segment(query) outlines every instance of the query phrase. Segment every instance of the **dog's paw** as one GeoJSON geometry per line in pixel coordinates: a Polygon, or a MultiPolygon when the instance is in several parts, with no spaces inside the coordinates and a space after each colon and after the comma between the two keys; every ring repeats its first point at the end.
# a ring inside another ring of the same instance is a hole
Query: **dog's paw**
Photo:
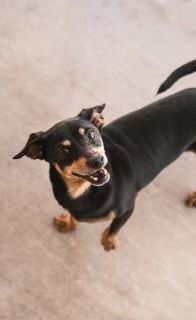
{"type": "Polygon", "coordinates": [[[196,207],[196,192],[194,192],[190,194],[185,201],[186,206],[190,208],[192,207],[196,207]]]}
{"type": "Polygon", "coordinates": [[[67,215],[62,215],[58,216],[53,219],[53,223],[57,230],[62,233],[66,233],[66,232],[75,230],[77,228],[77,224],[75,220],[74,220],[70,214],[65,214],[67,215]]]}
{"type": "Polygon", "coordinates": [[[102,234],[101,240],[101,244],[103,245],[105,251],[108,251],[116,249],[116,248],[118,244],[118,239],[116,235],[110,235],[109,232],[109,228],[106,228],[102,234]]]}

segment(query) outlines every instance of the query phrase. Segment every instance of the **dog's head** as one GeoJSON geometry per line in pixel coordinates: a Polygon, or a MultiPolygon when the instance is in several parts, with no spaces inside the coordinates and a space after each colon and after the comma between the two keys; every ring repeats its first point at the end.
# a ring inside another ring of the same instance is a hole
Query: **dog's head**
{"type": "Polygon", "coordinates": [[[63,177],[67,179],[71,179],[74,177],[81,180],[86,180],[92,184],[97,186],[102,185],[108,181],[110,177],[108,172],[105,168],[107,161],[107,157],[106,157],[100,131],[104,123],[103,117],[101,113],[106,105],[96,106],[97,107],[82,110],[76,117],[65,120],[58,123],[45,132],[32,133],[29,138],[25,146],[13,159],[18,159],[24,156],[30,157],[32,159],[43,159],[52,164],[63,177]]]}

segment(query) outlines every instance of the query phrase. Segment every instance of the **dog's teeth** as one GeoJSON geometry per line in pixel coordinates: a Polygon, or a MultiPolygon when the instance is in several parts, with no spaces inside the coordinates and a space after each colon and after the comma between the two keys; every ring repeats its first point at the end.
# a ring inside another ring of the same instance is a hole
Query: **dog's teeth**
{"type": "Polygon", "coordinates": [[[90,178],[95,181],[99,180],[98,179],[98,178],[91,175],[90,178]]]}

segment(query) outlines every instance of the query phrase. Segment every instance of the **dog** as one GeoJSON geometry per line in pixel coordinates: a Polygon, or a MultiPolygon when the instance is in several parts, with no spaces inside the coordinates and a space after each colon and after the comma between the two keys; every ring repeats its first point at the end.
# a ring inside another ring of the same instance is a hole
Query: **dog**
{"type": "MultiPolygon", "coordinates": [[[[160,172],[181,155],[184,151],[191,151],[196,152],[196,88],[190,88],[161,99],[147,106],[123,116],[104,126],[104,120],[102,113],[106,104],[82,110],[77,116],[67,119],[56,124],[48,130],[31,134],[24,148],[12,158],[17,159],[27,156],[32,159],[44,160],[50,164],[50,180],[52,185],[54,196],[60,205],[66,210],[66,214],[54,218],[54,225],[61,232],[67,232],[76,229],[78,222],[94,222],[106,220],[111,220],[110,225],[102,232],[101,243],[107,252],[116,248],[118,244],[118,234],[120,230],[130,217],[133,212],[136,198],[140,190],[149,184],[160,172]]],[[[187,198],[187,206],[196,206],[196,191],[187,198]]]]}

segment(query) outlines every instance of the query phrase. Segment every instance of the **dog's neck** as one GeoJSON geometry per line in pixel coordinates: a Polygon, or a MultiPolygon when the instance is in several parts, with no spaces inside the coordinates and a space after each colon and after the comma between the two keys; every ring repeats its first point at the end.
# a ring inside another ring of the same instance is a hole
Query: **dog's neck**
{"type": "Polygon", "coordinates": [[[69,195],[74,199],[78,198],[79,197],[91,186],[90,182],[87,181],[79,178],[75,176],[67,176],[63,170],[57,165],[59,164],[55,164],[55,168],[59,174],[60,174],[64,181],[66,185],[69,195]]]}

